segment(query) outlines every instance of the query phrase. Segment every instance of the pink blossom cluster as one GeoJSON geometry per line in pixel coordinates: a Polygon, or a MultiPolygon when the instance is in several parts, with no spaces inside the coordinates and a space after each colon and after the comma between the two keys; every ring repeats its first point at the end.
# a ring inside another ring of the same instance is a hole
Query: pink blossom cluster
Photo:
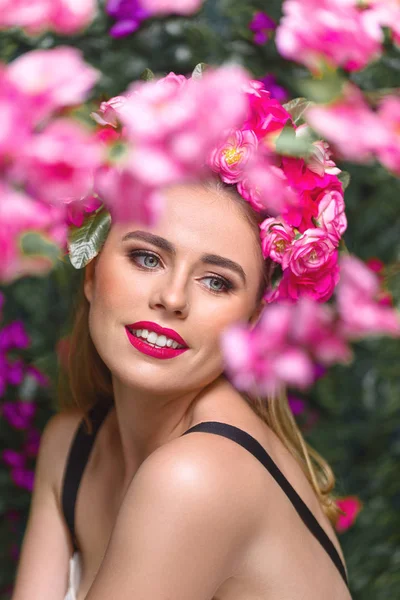
{"type": "Polygon", "coordinates": [[[285,0],[283,4],[283,15],[276,33],[276,46],[281,55],[287,59],[296,61],[306,65],[312,72],[319,73],[327,64],[331,67],[341,67],[348,71],[356,71],[362,69],[370,62],[379,58],[383,50],[384,33],[381,27],[385,26],[393,29],[393,40],[399,44],[400,28],[399,23],[400,9],[397,0],[367,0],[363,3],[356,0],[285,0]]]}
{"type": "Polygon", "coordinates": [[[136,217],[153,224],[162,210],[162,200],[159,189],[174,183],[203,176],[205,157],[224,135],[227,130],[232,128],[245,119],[247,103],[242,90],[248,83],[248,76],[240,67],[225,67],[206,71],[200,79],[190,78],[170,73],[166,77],[148,82],[138,82],[129,87],[126,94],[102,103],[98,112],[93,114],[94,119],[101,125],[113,128],[121,127],[122,131],[118,143],[123,149],[117,160],[97,172],[95,179],[95,189],[109,207],[113,217],[116,221],[136,217]]]}
{"type": "Polygon", "coordinates": [[[78,2],[73,0],[1,0],[0,5],[0,29],[16,27],[23,28],[29,35],[37,35],[47,30],[52,30],[60,34],[69,35],[78,32],[90,24],[94,18],[97,11],[97,2],[94,0],[79,0],[78,2]]]}
{"type": "Polygon", "coordinates": [[[283,275],[280,284],[265,297],[270,302],[283,299],[295,301],[305,295],[323,303],[329,299],[339,278],[338,251],[340,240],[347,226],[342,185],[337,176],[341,172],[332,160],[329,146],[323,141],[313,142],[311,151],[306,159],[279,155],[276,151],[276,140],[285,127],[291,127],[297,137],[305,134],[306,125],[296,126],[285,108],[273,98],[260,82],[252,80],[245,90],[248,101],[247,115],[240,128],[230,130],[227,136],[213,149],[208,158],[208,164],[227,184],[236,184],[238,191],[257,211],[274,215],[266,218],[260,226],[263,254],[281,266],[283,275]]]}
{"type": "Polygon", "coordinates": [[[72,118],[60,114],[65,108],[78,105],[87,98],[89,92],[100,74],[84,62],[78,50],[62,46],[52,50],[36,50],[25,54],[7,65],[0,65],[0,107],[2,118],[0,139],[0,280],[7,282],[24,275],[45,273],[52,265],[52,261],[44,256],[23,254],[21,246],[21,235],[30,231],[39,232],[46,241],[59,247],[65,247],[67,232],[67,208],[74,202],[78,203],[71,212],[71,221],[79,219],[78,211],[84,212],[88,207],[84,199],[93,193],[93,172],[103,161],[101,146],[92,133],[72,118]]]}
{"type": "Polygon", "coordinates": [[[308,108],[305,117],[310,126],[330,142],[335,149],[338,156],[359,163],[371,162],[375,157],[389,171],[398,176],[400,175],[400,97],[393,95],[387,95],[380,101],[376,112],[369,106],[362,93],[354,84],[347,82],[340,97],[325,105],[315,105],[308,108]]]}
{"type": "Polygon", "coordinates": [[[388,335],[400,338],[400,319],[397,313],[379,299],[379,280],[376,274],[355,256],[344,256],[340,259],[342,276],[336,291],[337,301],[336,305],[316,303],[308,297],[301,297],[295,305],[284,300],[273,304],[263,311],[257,324],[250,330],[246,324],[236,324],[224,332],[220,341],[228,374],[237,388],[257,395],[275,394],[283,387],[309,388],[315,380],[315,363],[328,367],[335,363],[348,363],[352,360],[351,342],[362,337],[374,335],[388,335]]]}

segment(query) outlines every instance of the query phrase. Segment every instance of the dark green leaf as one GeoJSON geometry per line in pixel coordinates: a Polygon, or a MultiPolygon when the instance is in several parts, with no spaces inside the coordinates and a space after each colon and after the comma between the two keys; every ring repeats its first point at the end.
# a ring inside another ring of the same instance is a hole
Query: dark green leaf
{"type": "Polygon", "coordinates": [[[314,103],[303,97],[298,97],[282,105],[290,114],[294,123],[297,125],[304,123],[303,114],[308,107],[314,104],[314,103]]]}
{"type": "Polygon", "coordinates": [[[350,182],[351,178],[350,173],[346,171],[341,171],[341,173],[339,173],[337,177],[341,182],[344,190],[347,188],[350,182]]]}
{"type": "Polygon", "coordinates": [[[102,210],[88,216],[80,228],[72,227],[70,233],[68,243],[69,254],[71,263],[76,269],[80,269],[86,266],[99,252],[107,237],[111,224],[111,215],[106,211],[102,210]]]}
{"type": "Polygon", "coordinates": [[[141,79],[145,81],[152,81],[154,78],[155,80],[155,75],[153,71],[151,69],[147,68],[141,73],[140,78],[141,79]]]}

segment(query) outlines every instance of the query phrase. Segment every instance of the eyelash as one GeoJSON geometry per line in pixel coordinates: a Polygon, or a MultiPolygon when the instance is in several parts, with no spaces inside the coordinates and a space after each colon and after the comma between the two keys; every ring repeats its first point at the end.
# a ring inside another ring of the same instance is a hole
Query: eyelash
{"type": "MultiPolygon", "coordinates": [[[[224,285],[225,289],[220,291],[213,290],[210,288],[208,288],[211,293],[218,295],[230,293],[235,287],[231,281],[220,276],[210,276],[204,278],[209,279],[214,279],[221,282],[224,285]]],[[[140,256],[151,256],[156,257],[159,261],[161,260],[158,255],[152,252],[140,250],[130,250],[127,254],[129,258],[137,264],[135,259],[140,256]]],[[[141,268],[145,270],[152,270],[152,268],[141,265],[137,265],[141,268]]]]}

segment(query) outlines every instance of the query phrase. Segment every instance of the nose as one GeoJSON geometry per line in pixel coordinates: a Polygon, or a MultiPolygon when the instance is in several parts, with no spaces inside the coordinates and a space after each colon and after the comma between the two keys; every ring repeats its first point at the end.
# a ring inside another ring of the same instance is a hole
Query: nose
{"type": "Polygon", "coordinates": [[[160,310],[164,310],[179,317],[183,318],[187,316],[189,308],[187,285],[187,277],[186,278],[183,273],[170,277],[162,278],[157,288],[153,293],[150,304],[151,308],[160,310]]]}

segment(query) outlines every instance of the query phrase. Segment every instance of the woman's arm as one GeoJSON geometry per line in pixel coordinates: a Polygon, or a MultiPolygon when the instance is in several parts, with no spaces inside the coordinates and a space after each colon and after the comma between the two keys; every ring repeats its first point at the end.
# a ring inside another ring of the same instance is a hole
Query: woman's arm
{"type": "Polygon", "coordinates": [[[176,439],[158,449],[143,463],[132,481],[123,502],[101,566],[85,600],[124,600],[131,598],[137,600],[211,600],[222,583],[235,573],[241,564],[247,548],[257,529],[257,521],[251,502],[249,507],[250,486],[235,476],[235,468],[225,446],[221,446],[226,440],[216,440],[214,436],[200,433],[176,439]]]}
{"type": "Polygon", "coordinates": [[[24,537],[12,600],[64,600],[68,581],[69,560],[72,550],[72,546],[64,520],[60,511],[56,493],[56,483],[61,480],[66,454],[73,431],[78,424],[78,418],[57,414],[49,420],[42,434],[36,465],[34,486],[27,526],[24,537]]]}

